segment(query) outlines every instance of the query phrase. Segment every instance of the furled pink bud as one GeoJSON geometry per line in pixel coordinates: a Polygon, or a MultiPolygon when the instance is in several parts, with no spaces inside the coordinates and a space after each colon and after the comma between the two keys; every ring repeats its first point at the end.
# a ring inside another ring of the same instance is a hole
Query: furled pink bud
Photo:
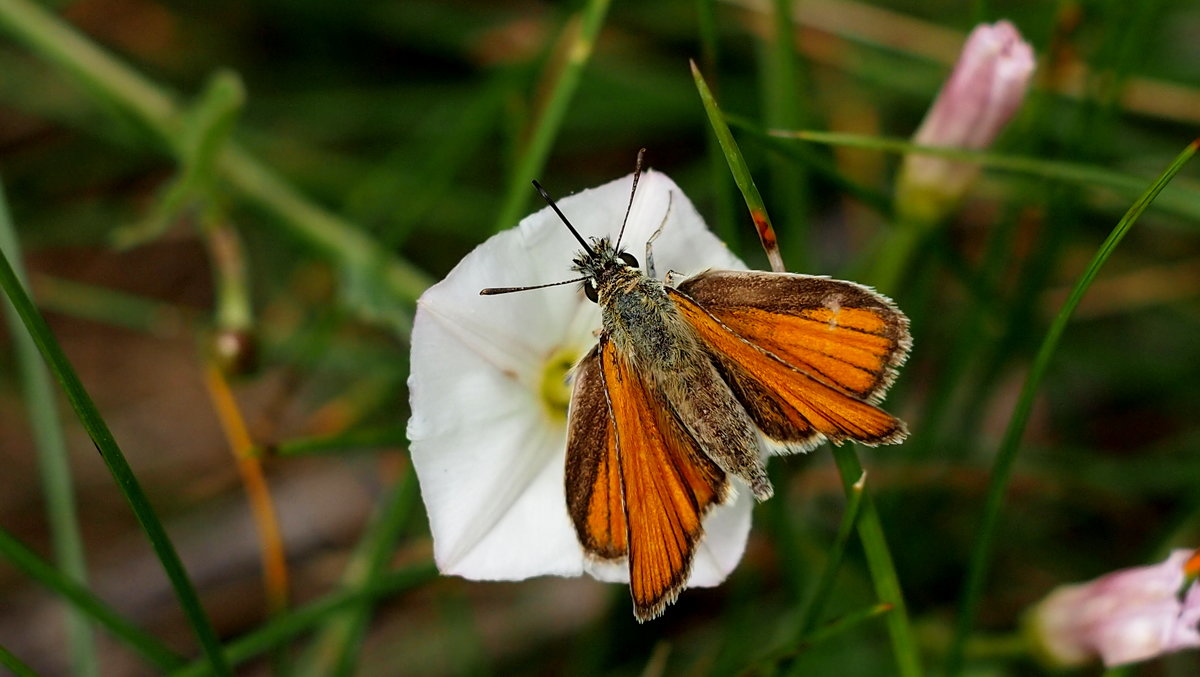
{"type": "MultiPolygon", "coordinates": [[[[978,150],[988,148],[1023,102],[1035,64],[1033,50],[1009,21],[1000,21],[994,24],[981,24],[972,31],[952,72],[913,138],[915,144],[978,150]]],[[[915,215],[929,221],[939,217],[962,196],[978,172],[977,166],[940,157],[920,154],[906,157],[898,187],[898,199],[901,209],[916,209],[915,215]]]]}
{"type": "Polygon", "coordinates": [[[1114,572],[1089,582],[1058,587],[1031,611],[1029,629],[1042,654],[1058,666],[1075,666],[1085,664],[1098,655],[1108,667],[1140,661],[1188,648],[1200,647],[1200,586],[1185,568],[1192,553],[1187,550],[1176,550],[1163,563],[1114,572]]]}

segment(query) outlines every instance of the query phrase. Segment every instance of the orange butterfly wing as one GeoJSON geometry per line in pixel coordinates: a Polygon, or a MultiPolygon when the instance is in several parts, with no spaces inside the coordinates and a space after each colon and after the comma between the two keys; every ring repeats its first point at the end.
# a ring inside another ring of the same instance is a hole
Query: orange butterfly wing
{"type": "Polygon", "coordinates": [[[642,621],[653,619],[676,598],[688,579],[697,543],[703,536],[703,518],[712,505],[723,503],[729,495],[729,483],[724,473],[705,456],[654,385],[643,379],[609,340],[602,338],[600,345],[581,362],[573,395],[566,470],[568,505],[581,542],[592,555],[609,558],[627,554],[635,616],[642,621]],[[600,405],[605,407],[609,420],[602,421],[599,414],[600,405]],[[622,522],[626,530],[622,537],[615,531],[622,522]]]}
{"type": "Polygon", "coordinates": [[[623,558],[627,553],[627,529],[617,448],[617,441],[600,363],[600,346],[596,346],[575,368],[569,420],[565,473],[567,503],[580,543],[590,555],[606,560],[623,558]]]}
{"type": "Polygon", "coordinates": [[[837,443],[849,439],[869,444],[897,443],[907,434],[902,422],[872,405],[885,393],[910,346],[906,317],[882,296],[860,285],[826,278],[782,273],[711,271],[689,279],[667,292],[708,347],[724,377],[765,435],[788,448],[809,448],[825,437],[837,443]]]}

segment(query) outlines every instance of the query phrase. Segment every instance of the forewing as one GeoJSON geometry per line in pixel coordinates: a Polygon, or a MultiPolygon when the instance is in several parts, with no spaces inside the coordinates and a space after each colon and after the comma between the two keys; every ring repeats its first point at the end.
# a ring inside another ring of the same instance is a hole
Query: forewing
{"type": "Polygon", "coordinates": [[[631,593],[636,617],[642,622],[656,617],[674,600],[687,581],[696,547],[703,534],[703,518],[710,507],[724,502],[729,492],[728,480],[723,472],[703,454],[695,441],[681,424],[655,386],[645,381],[611,343],[606,341],[601,344],[600,358],[619,445],[618,455],[625,501],[631,593]]]}
{"type": "Polygon", "coordinates": [[[816,276],[748,271],[707,271],[683,281],[678,288],[738,336],[772,354],[788,364],[859,399],[876,402],[881,399],[907,355],[911,343],[906,316],[885,297],[860,284],[816,276]]]}
{"type": "MultiPolygon", "coordinates": [[[[668,292],[684,316],[702,339],[726,381],[767,438],[785,450],[808,449],[825,437],[836,443],[853,440],[872,445],[898,442],[907,434],[903,423],[875,406],[862,396],[838,384],[797,356],[809,357],[820,351],[834,351],[833,345],[844,336],[856,336],[855,330],[840,329],[840,324],[828,329],[835,338],[826,337],[826,344],[815,349],[808,345],[794,345],[790,342],[814,341],[809,335],[786,333],[793,314],[763,311],[751,314],[732,304],[733,299],[723,299],[721,307],[725,316],[754,318],[753,323],[767,326],[751,326],[746,331],[752,336],[770,338],[767,349],[729,327],[713,312],[683,292],[682,288],[668,292]],[[774,352],[776,347],[791,359],[787,361],[774,352]]],[[[906,330],[902,336],[890,340],[907,344],[906,330]]],[[[870,394],[880,393],[885,384],[867,390],[870,394]]]]}
{"type": "Polygon", "coordinates": [[[617,452],[617,438],[605,388],[600,356],[599,344],[575,368],[573,390],[568,412],[569,416],[565,476],[567,506],[581,544],[590,555],[608,560],[624,557],[627,553],[627,528],[622,495],[620,470],[617,452]]]}

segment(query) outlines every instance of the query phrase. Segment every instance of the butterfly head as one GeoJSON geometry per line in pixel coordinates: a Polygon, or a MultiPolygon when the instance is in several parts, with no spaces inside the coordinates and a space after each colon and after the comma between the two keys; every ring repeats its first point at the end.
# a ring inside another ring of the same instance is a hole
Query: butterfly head
{"type": "Polygon", "coordinates": [[[589,300],[598,304],[600,295],[599,290],[617,280],[640,274],[639,263],[633,255],[614,246],[608,237],[591,239],[593,245],[586,250],[580,250],[573,260],[572,270],[579,272],[584,276],[582,283],[585,294],[589,300]]]}

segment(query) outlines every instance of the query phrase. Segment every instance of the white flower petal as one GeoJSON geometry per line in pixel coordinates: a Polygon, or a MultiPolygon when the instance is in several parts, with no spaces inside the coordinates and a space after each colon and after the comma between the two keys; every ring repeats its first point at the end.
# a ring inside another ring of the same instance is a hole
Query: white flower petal
{"type": "Polygon", "coordinates": [[[563,485],[564,452],[561,437],[552,430],[546,430],[547,436],[541,441],[538,455],[547,459],[536,471],[536,476],[525,486],[508,485],[524,478],[504,476],[496,485],[509,487],[508,505],[480,538],[474,547],[457,561],[447,565],[446,572],[474,579],[489,580],[514,580],[543,575],[579,576],[582,572],[584,556],[567,513],[563,485]]]}
{"type": "MultiPolygon", "coordinates": [[[[520,286],[569,279],[570,241],[557,242],[566,233],[553,230],[549,222],[535,222],[535,214],[522,222],[522,227],[493,236],[470,253],[441,281],[426,291],[418,302],[418,318],[423,313],[441,318],[443,327],[476,351],[487,354],[497,368],[523,374],[536,370],[560,340],[579,306],[587,302],[575,287],[567,286],[498,296],[480,296],[479,291],[486,287],[520,286]],[[553,276],[541,274],[548,260],[555,266],[553,276]]],[[[419,338],[414,331],[413,343],[415,348],[419,338]]]]}
{"type": "Polygon", "coordinates": [[[697,550],[688,587],[712,587],[724,581],[740,560],[744,551],[751,523],[751,514],[754,503],[751,493],[741,480],[733,480],[738,490],[733,503],[716,508],[705,520],[706,535],[697,550]]]}
{"type": "MultiPolygon", "coordinates": [[[[464,379],[463,397],[442,401],[442,406],[476,418],[476,422],[423,439],[411,433],[410,453],[418,476],[434,539],[435,557],[442,571],[477,579],[513,579],[548,573],[579,574],[582,556],[572,528],[567,520],[563,486],[563,427],[554,423],[535,394],[501,375],[481,370],[473,379],[464,379]],[[524,552],[534,556],[554,554],[542,569],[504,568],[522,562],[507,555],[524,552]],[[532,495],[545,500],[539,511],[518,510],[532,495]],[[565,564],[557,554],[565,546],[574,554],[574,562],[565,564]],[[490,402],[477,402],[479,391],[487,392],[490,402]],[[504,534],[509,540],[501,542],[489,537],[504,534]],[[486,540],[491,549],[481,547],[486,540]]],[[[412,431],[422,407],[415,391],[412,431]]]]}

